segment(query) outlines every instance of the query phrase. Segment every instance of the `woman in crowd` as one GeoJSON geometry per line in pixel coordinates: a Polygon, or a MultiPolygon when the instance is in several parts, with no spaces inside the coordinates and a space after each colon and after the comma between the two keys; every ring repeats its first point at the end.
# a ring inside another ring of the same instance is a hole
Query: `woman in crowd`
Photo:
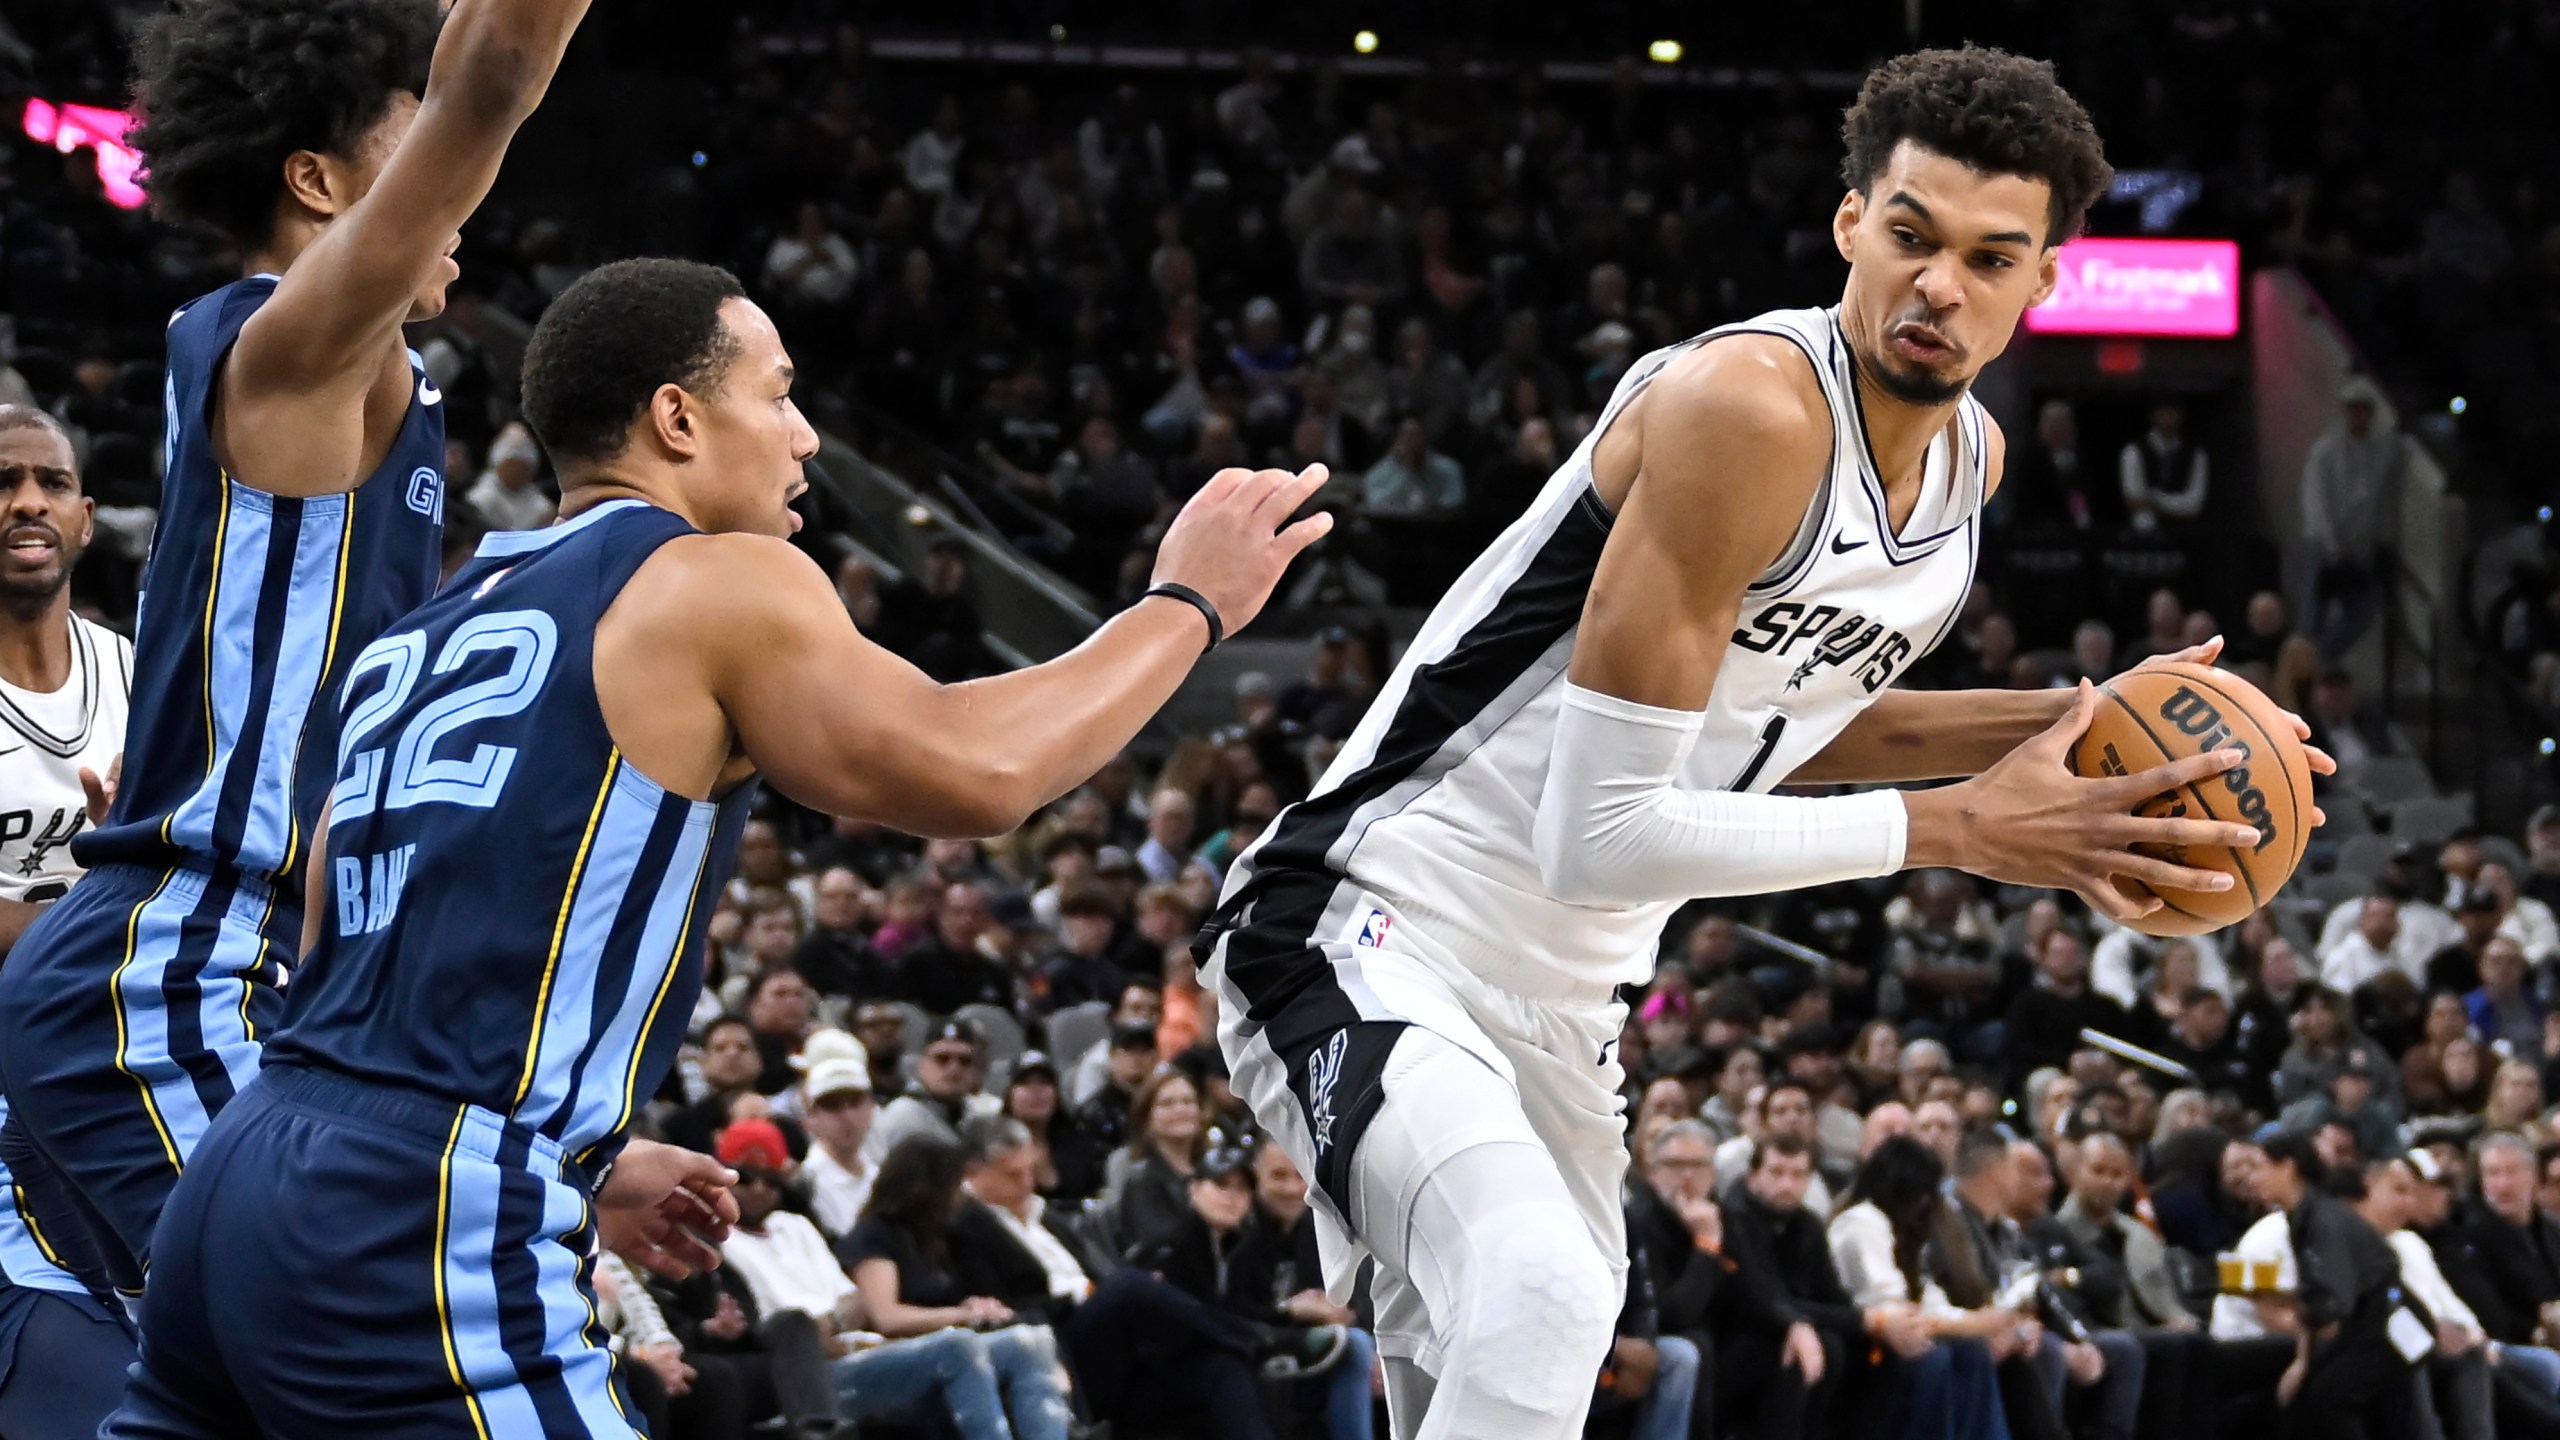
{"type": "Polygon", "coordinates": [[[1189,1077],[1168,1067],[1151,1076],[1133,1097],[1128,1144],[1108,1157],[1102,1204],[1112,1219],[1122,1253],[1131,1253],[1164,1237],[1190,1213],[1189,1183],[1208,1144],[1198,1089],[1189,1077]]]}
{"type": "Polygon", "coordinates": [[[1866,1327],[1896,1359],[1888,1365],[1891,1404],[1866,1408],[1879,1423],[1868,1432],[1878,1440],[2008,1440],[2010,1433],[2000,1401],[1992,1343],[2013,1347],[2019,1318],[2004,1310],[1960,1311],[1927,1273],[1922,1257],[1940,1220],[1944,1171],[1935,1155],[1911,1136],[1893,1136],[1880,1143],[1854,1176],[1829,1227],[1830,1247],[1844,1290],[1866,1316],[1866,1327]]]}
{"type": "MultiPolygon", "coordinates": [[[[2495,1059],[2470,1031],[2466,1030],[2443,1044],[2423,1067],[2404,1064],[2404,1082],[2408,1082],[2408,1114],[2413,1119],[2455,1119],[2474,1124],[2488,1103],[2495,1059]]],[[[2411,1058],[2416,1058],[2424,1047],[2412,1047],[2411,1058]]]]}
{"type": "MultiPolygon", "coordinates": [[[[2443,1053],[2455,1039],[2473,1035],[2468,1013],[2460,994],[2440,988],[2428,996],[2419,1038],[2401,1056],[2401,1074],[2405,1108],[2410,1115],[2432,1115],[2448,1113],[2442,1063],[2443,1053]]],[[[2476,1110],[2480,1101],[2475,1100],[2467,1109],[2476,1110]]]]}
{"type": "Polygon", "coordinates": [[[2483,1131],[2512,1131],[2522,1136],[2537,1149],[2553,1141],[2553,1130],[2542,1118],[2544,1096],[2540,1071],[2533,1061],[2514,1058],[2499,1064],[2494,1073],[2487,1101],[2480,1112],[2483,1131]]]}
{"type": "Polygon", "coordinates": [[[1902,1048],[1898,1031],[1891,1021],[1871,1019],[1858,1031],[1846,1060],[1846,1079],[1856,1088],[1856,1110],[1863,1115],[1886,1101],[1899,1098],[1901,1081],[1900,1066],[1902,1048]]]}
{"type": "Polygon", "coordinates": [[[1003,1099],[1003,1113],[1021,1122],[1031,1134],[1039,1194],[1050,1200],[1085,1200],[1101,1190],[1103,1157],[1063,1103],[1058,1076],[1052,1062],[1040,1051],[1025,1052],[1012,1073],[1003,1099]]]}
{"type": "Polygon", "coordinates": [[[2163,944],[2135,999],[2128,1018],[2128,1038],[2136,1044],[2156,1050],[2175,1044],[2175,1028],[2189,992],[2199,984],[2200,962],[2195,946],[2185,940],[2172,939],[2163,944]]]}
{"type": "Polygon", "coordinates": [[[998,1379],[1013,1440],[1066,1440],[1069,1421],[1066,1377],[1049,1327],[1017,1323],[1013,1310],[991,1297],[969,1295],[952,1268],[948,1235],[964,1201],[964,1154],[959,1144],[921,1134],[898,1144],[884,1160],[861,1222],[837,1249],[854,1281],[872,1329],[894,1340],[956,1329],[972,1338],[998,1379]]]}
{"type": "Polygon", "coordinates": [[[2292,1042],[2280,1061],[2274,1083],[2275,1102],[2283,1108],[2307,1099],[2328,1096],[2337,1073],[2347,1068],[2349,1054],[2363,1055],[2361,1067],[2374,1081],[2373,1100],[2396,1113],[2400,1105],[2398,1069],[2387,1053],[2357,1027],[2353,1003],[2348,997],[2324,986],[2308,986],[2295,994],[2290,1022],[2292,1042]]]}
{"type": "Polygon", "coordinates": [[[2154,1147],[2151,1189],[2153,1212],[2165,1242],[2207,1259],[2234,1246],[2259,1213],[2251,1180],[2256,1147],[2236,1141],[2219,1129],[2200,1127],[2172,1133],[2154,1147]]]}
{"type": "Polygon", "coordinates": [[[1714,1094],[1707,1099],[1698,1116],[1714,1131],[1719,1144],[1744,1134],[1751,1092],[1765,1080],[1765,1063],[1759,1050],[1746,1042],[1723,1049],[1709,1049],[1707,1062],[1714,1077],[1714,1094]]]}

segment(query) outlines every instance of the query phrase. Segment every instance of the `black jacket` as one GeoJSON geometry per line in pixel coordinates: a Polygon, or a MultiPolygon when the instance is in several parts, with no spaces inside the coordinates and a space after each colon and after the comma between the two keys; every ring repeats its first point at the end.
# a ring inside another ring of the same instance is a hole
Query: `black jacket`
{"type": "Polygon", "coordinates": [[[897,960],[891,997],[910,1002],[934,1016],[947,1016],[969,1004],[986,1004],[1010,1011],[1016,1002],[1014,980],[1002,965],[973,950],[955,951],[944,945],[937,936],[932,936],[897,960]]]}
{"type": "Polygon", "coordinates": [[[2484,1330],[2493,1339],[2508,1344],[2532,1344],[2541,1306],[2560,1299],[2560,1224],[2537,1209],[2527,1227],[2513,1226],[2475,1198],[2449,1226],[2437,1249],[2447,1280],[2476,1313],[2484,1330]]]}
{"type": "Polygon", "coordinates": [[[2006,1015],[2007,1045],[2013,1077],[2021,1077],[2040,1067],[2062,1067],[2081,1046],[2078,1037],[2084,1026],[2130,1039],[2127,1013],[2111,998],[2086,988],[2077,996],[2066,997],[2039,985],[2032,985],[2015,996],[2006,1015]]]}
{"type": "Polygon", "coordinates": [[[2399,1273],[2398,1260],[2383,1237],[2345,1202],[2315,1191],[2287,1217],[2299,1275],[2298,1292],[2306,1324],[2315,1329],[2353,1321],[2377,1325],[2386,1318],[2392,1297],[2398,1293],[2399,1273]]]}
{"type": "Polygon", "coordinates": [[[1800,1208],[1782,1216],[1762,1204],[1739,1180],[1727,1188],[1720,1199],[1724,1222],[1723,1252],[1734,1268],[1731,1281],[1719,1287],[1712,1306],[1717,1329],[1777,1335],[1799,1320],[1853,1342],[1863,1335],[1864,1315],[1850,1299],[1838,1275],[1822,1221],[1800,1208]]]}
{"type": "MultiPolygon", "coordinates": [[[[1050,1293],[1047,1267],[1011,1232],[991,1208],[980,1200],[968,1199],[954,1221],[947,1240],[952,1268],[970,1294],[999,1299],[1030,1323],[1048,1323],[1060,1317],[1066,1308],[1050,1293]]],[[[1078,1254],[1074,1239],[1050,1223],[1055,1211],[1045,1212],[1043,1227],[1058,1237],[1072,1255],[1078,1254]]]]}
{"type": "MultiPolygon", "coordinates": [[[[1675,1334],[1707,1330],[1714,1301],[1735,1268],[1727,1257],[1700,1249],[1680,1216],[1648,1185],[1640,1181],[1632,1187],[1624,1210],[1632,1259],[1642,1257],[1653,1298],[1657,1330],[1675,1334]]],[[[1630,1294],[1636,1288],[1631,1275],[1630,1294]]]]}
{"type": "MultiPolygon", "coordinates": [[[[2127,1304],[2126,1276],[2121,1264],[2080,1240],[2055,1216],[2043,1216],[2021,1224],[2024,1243],[2047,1280],[2042,1298],[2048,1319],[2057,1308],[2083,1331],[2105,1328],[2131,1328],[2134,1319],[2127,1304]]],[[[2065,1324],[2054,1327],[2069,1335],[2073,1326],[2065,1324]]]]}
{"type": "Polygon", "coordinates": [[[1279,1248],[1264,1218],[1257,1210],[1235,1234],[1219,1238],[1195,1211],[1187,1211],[1158,1238],[1137,1248],[1130,1263],[1154,1272],[1168,1283],[1203,1302],[1258,1323],[1279,1324],[1287,1321],[1274,1296],[1279,1248]]]}

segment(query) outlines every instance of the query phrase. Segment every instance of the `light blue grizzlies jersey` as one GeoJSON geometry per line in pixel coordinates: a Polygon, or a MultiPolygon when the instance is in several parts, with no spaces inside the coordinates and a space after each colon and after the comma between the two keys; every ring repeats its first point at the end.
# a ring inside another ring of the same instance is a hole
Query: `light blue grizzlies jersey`
{"type": "Polygon", "coordinates": [[[757,787],[749,782],[715,803],[673,795],[628,763],[610,736],[592,682],[595,626],[632,574],[664,542],[693,532],[681,518],[637,501],[617,501],[546,531],[495,533],[437,597],[363,649],[346,682],[327,846],[328,900],[317,946],[288,989],[286,1026],[267,1044],[268,1063],[303,1063],[468,1104],[521,1124],[585,1162],[616,1147],[639,1101],[654,1092],[672,1063],[701,987],[704,935],[757,787]]]}
{"type": "MultiPolygon", "coordinates": [[[[86,1286],[63,1267],[42,1231],[30,1216],[31,1209],[6,1165],[0,1162],[0,1288],[20,1287],[82,1297],[90,1295],[86,1286]]],[[[0,1124],[7,1124],[9,1110],[5,1098],[0,1098],[0,1124]]]]}
{"type": "Polygon", "coordinates": [[[412,358],[416,392],[398,435],[377,469],[350,493],[296,499],[258,491],[256,476],[231,476],[215,456],[208,417],[220,366],[249,318],[273,294],[278,277],[262,274],[209,293],[177,313],[167,330],[165,475],[157,531],[143,579],[125,760],[119,794],[106,825],[71,842],[82,865],[199,863],[271,877],[291,873],[305,850],[329,780],[334,724],[324,697],[371,638],[432,595],[441,569],[445,429],[441,395],[412,358]]]}

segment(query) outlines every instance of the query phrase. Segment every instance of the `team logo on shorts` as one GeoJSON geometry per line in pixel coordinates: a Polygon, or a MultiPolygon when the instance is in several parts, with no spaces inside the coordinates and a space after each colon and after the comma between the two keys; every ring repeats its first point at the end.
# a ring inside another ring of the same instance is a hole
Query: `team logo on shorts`
{"type": "Polygon", "coordinates": [[[1383,910],[1372,909],[1355,940],[1355,945],[1371,948],[1382,948],[1392,922],[1390,917],[1383,910]]]}
{"type": "Polygon", "coordinates": [[[1347,1029],[1335,1032],[1329,1041],[1309,1056],[1307,1102],[1314,1151],[1320,1158],[1332,1143],[1334,1123],[1333,1095],[1341,1074],[1347,1050],[1348,1033],[1347,1029]]]}

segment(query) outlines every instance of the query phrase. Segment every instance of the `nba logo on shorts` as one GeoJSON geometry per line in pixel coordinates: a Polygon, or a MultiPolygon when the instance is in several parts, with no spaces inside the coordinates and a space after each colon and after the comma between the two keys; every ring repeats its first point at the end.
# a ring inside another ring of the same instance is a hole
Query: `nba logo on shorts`
{"type": "Polygon", "coordinates": [[[1371,948],[1382,948],[1392,921],[1382,910],[1372,909],[1355,939],[1355,945],[1371,948]]]}
{"type": "Polygon", "coordinates": [[[409,480],[406,496],[407,504],[412,510],[437,522],[442,523],[442,500],[443,488],[441,476],[433,467],[422,467],[415,470],[409,480]]]}

